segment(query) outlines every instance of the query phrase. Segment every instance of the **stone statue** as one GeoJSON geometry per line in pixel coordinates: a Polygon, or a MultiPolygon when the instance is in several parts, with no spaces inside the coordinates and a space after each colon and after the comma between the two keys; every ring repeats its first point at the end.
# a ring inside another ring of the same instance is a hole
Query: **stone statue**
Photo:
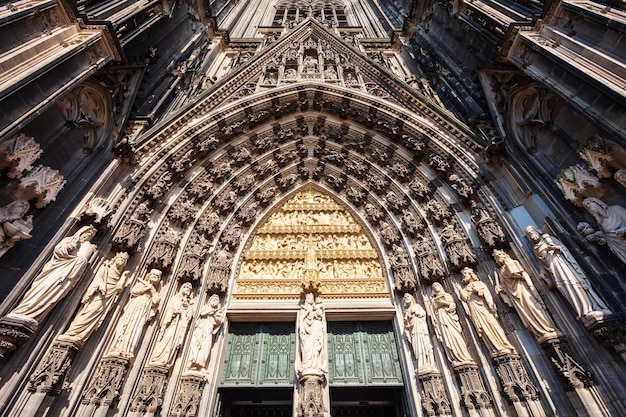
{"type": "Polygon", "coordinates": [[[177,351],[181,346],[191,317],[189,310],[191,302],[192,284],[188,282],[182,284],[177,294],[173,296],[168,305],[160,329],[158,339],[154,348],[150,359],[147,365],[168,367],[173,364],[177,351]]]}
{"type": "Polygon", "coordinates": [[[444,222],[444,226],[441,231],[440,236],[450,260],[454,266],[459,267],[474,264],[476,260],[471,248],[467,243],[464,237],[450,221],[446,219],[444,222]]]}
{"type": "Polygon", "coordinates": [[[209,362],[213,341],[214,335],[218,333],[225,318],[225,309],[220,307],[220,300],[218,294],[212,294],[208,303],[201,311],[195,325],[195,329],[191,341],[191,346],[189,356],[188,369],[201,371],[206,370],[209,362]]]}
{"type": "Polygon", "coordinates": [[[118,294],[123,290],[128,283],[130,275],[130,271],[123,271],[130,256],[125,252],[119,252],[113,258],[102,263],[81,301],[82,305],[69,327],[58,339],[81,344],[85,342],[93,332],[99,328],[106,315],[117,299],[118,294]]]}
{"type": "Polygon", "coordinates": [[[469,353],[467,341],[465,340],[456,310],[456,304],[452,296],[444,290],[440,283],[435,282],[432,286],[433,292],[432,302],[435,312],[435,322],[439,337],[445,347],[448,358],[454,367],[466,364],[474,364],[475,362],[469,353]]]}
{"type": "Polygon", "coordinates": [[[411,294],[405,292],[404,297],[405,310],[404,321],[405,333],[413,351],[414,356],[417,362],[417,374],[424,374],[437,371],[434,365],[434,355],[426,320],[426,313],[422,306],[417,303],[411,294]]]}
{"type": "Polygon", "coordinates": [[[557,288],[575,310],[579,318],[586,326],[613,314],[592,288],[586,276],[567,248],[556,238],[547,234],[542,234],[538,227],[528,226],[525,230],[526,236],[533,245],[533,250],[542,267],[549,273],[552,278],[549,283],[557,288]]]}
{"type": "Polygon", "coordinates": [[[109,351],[108,356],[116,356],[124,358],[132,358],[134,354],[134,350],[144,327],[145,323],[153,318],[160,303],[160,298],[156,287],[161,280],[162,272],[157,269],[152,269],[148,274],[146,280],[139,278],[130,291],[130,298],[125,307],[115,334],[115,338],[109,351]]]}
{"type": "Polygon", "coordinates": [[[498,317],[496,308],[491,293],[485,284],[480,281],[472,269],[467,267],[462,269],[463,282],[467,285],[463,288],[455,283],[455,289],[461,299],[466,305],[468,314],[482,340],[491,352],[492,356],[517,352],[508,340],[504,331],[497,319],[498,317]]]}
{"type": "Polygon", "coordinates": [[[315,299],[313,292],[306,293],[304,304],[301,307],[298,318],[298,326],[299,348],[296,369],[300,376],[311,374],[323,375],[327,374],[326,328],[325,310],[320,297],[315,299]]]}
{"type": "Polygon", "coordinates": [[[91,226],[83,226],[74,235],[64,238],[55,246],[52,257],[44,266],[40,274],[36,277],[31,286],[16,308],[9,313],[7,317],[25,322],[35,330],[40,321],[45,318],[50,311],[75,285],[81,276],[96,246],[89,241],[96,235],[96,229],[91,226]]]}
{"type": "Polygon", "coordinates": [[[532,332],[540,343],[546,340],[557,337],[555,326],[552,322],[527,273],[518,261],[513,259],[505,252],[501,250],[494,250],[493,255],[496,262],[500,267],[496,272],[496,292],[500,293],[506,303],[515,308],[515,309],[527,328],[532,332]]]}
{"type": "Polygon", "coordinates": [[[2,256],[19,241],[29,239],[32,237],[29,233],[33,230],[32,216],[27,216],[25,220],[22,218],[30,208],[28,201],[22,199],[18,199],[5,206],[0,209],[0,257],[2,256]]]}
{"type": "Polygon", "coordinates": [[[613,253],[626,265],[626,208],[618,205],[614,205],[610,206],[597,198],[591,197],[583,200],[583,206],[595,219],[598,225],[601,230],[597,231],[590,228],[588,224],[583,223],[579,223],[578,228],[583,233],[587,240],[593,241],[597,241],[601,244],[607,244],[613,253]],[[581,230],[581,225],[587,225],[587,233],[581,230]]]}

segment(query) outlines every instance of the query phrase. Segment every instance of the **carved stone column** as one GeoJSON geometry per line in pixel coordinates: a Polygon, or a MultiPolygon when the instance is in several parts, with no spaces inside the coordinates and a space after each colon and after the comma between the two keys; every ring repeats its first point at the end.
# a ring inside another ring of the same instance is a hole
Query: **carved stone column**
{"type": "Polygon", "coordinates": [[[56,394],[60,390],[59,383],[64,379],[65,373],[69,367],[73,356],[78,351],[78,347],[75,343],[55,340],[52,345],[38,365],[34,372],[30,376],[27,389],[32,392],[38,392],[49,393],[54,390],[56,394]]]}
{"type": "Polygon", "coordinates": [[[173,404],[170,410],[170,416],[175,417],[195,417],[197,414],[201,396],[205,381],[204,373],[194,372],[192,373],[186,373],[182,377],[175,396],[173,404]]]}
{"type": "Polygon", "coordinates": [[[575,389],[587,387],[591,385],[593,381],[590,373],[574,360],[569,349],[567,342],[560,339],[550,339],[541,344],[545,351],[546,350],[553,364],[563,378],[567,382],[569,389],[575,389]]]}
{"type": "Polygon", "coordinates": [[[133,397],[130,408],[130,412],[137,412],[153,414],[156,413],[162,404],[163,398],[169,375],[169,367],[153,366],[145,367],[141,376],[133,397]]]}
{"type": "Polygon", "coordinates": [[[100,362],[86,389],[82,402],[84,405],[91,404],[97,406],[103,406],[107,408],[119,397],[126,375],[129,365],[129,360],[113,356],[105,356],[100,362]]]}
{"type": "Polygon", "coordinates": [[[537,390],[527,373],[525,368],[521,362],[519,354],[509,353],[511,354],[496,355],[492,356],[493,360],[496,365],[497,373],[503,386],[503,392],[508,400],[512,402],[534,400],[538,399],[538,395],[537,390]]]}
{"type": "Polygon", "coordinates": [[[324,388],[325,378],[323,374],[306,374],[301,377],[299,381],[299,385],[298,389],[299,393],[299,403],[297,409],[297,417],[325,417],[323,400],[324,396],[324,388]]]}
{"type": "Polygon", "coordinates": [[[457,374],[460,382],[461,388],[462,403],[468,410],[492,408],[492,401],[484,386],[482,379],[478,371],[478,366],[475,364],[465,364],[454,367],[454,370],[457,374]]]}
{"type": "Polygon", "coordinates": [[[422,386],[422,406],[428,416],[446,416],[451,415],[451,407],[443,385],[441,374],[438,372],[430,372],[430,373],[419,375],[419,380],[422,386]]]}

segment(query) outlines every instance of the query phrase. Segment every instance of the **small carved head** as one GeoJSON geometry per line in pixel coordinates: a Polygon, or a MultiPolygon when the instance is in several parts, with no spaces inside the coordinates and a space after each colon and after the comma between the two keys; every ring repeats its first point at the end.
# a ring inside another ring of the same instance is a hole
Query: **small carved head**
{"type": "Polygon", "coordinates": [[[478,281],[478,278],[472,268],[466,267],[461,270],[461,273],[463,278],[463,282],[468,283],[475,281],[478,281]]]}

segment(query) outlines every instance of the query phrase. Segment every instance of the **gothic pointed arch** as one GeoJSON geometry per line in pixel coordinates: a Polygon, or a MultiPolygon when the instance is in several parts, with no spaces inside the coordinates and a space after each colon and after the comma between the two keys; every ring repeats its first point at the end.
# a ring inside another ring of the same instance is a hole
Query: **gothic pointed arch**
{"type": "Polygon", "coordinates": [[[237,270],[233,295],[233,299],[299,299],[302,292],[311,291],[323,294],[325,298],[350,298],[354,299],[389,298],[389,293],[381,265],[381,254],[375,249],[376,243],[370,240],[362,227],[348,208],[332,197],[331,193],[309,183],[305,184],[278,203],[255,229],[248,240],[237,270]]]}

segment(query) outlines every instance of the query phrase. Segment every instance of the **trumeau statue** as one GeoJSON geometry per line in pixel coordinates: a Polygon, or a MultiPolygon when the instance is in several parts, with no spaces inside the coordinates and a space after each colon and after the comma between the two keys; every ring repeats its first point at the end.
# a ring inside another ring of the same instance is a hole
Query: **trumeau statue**
{"type": "Polygon", "coordinates": [[[465,285],[464,289],[455,283],[455,288],[461,300],[465,303],[469,315],[479,335],[491,352],[492,356],[517,352],[506,336],[504,330],[497,319],[497,311],[491,294],[486,285],[479,280],[477,276],[471,268],[465,268],[461,271],[465,285]]]}
{"type": "Polygon", "coordinates": [[[30,205],[27,200],[18,199],[1,208],[0,209],[0,257],[2,256],[19,241],[29,239],[32,237],[29,233],[33,230],[32,216],[27,216],[25,220],[23,217],[29,209],[30,205]]]}
{"type": "Polygon", "coordinates": [[[513,259],[505,252],[501,250],[494,250],[493,255],[496,262],[500,267],[496,273],[496,292],[501,294],[505,302],[515,308],[515,309],[527,328],[532,332],[540,343],[546,340],[557,337],[556,329],[534,287],[527,273],[518,261],[513,259]]]}
{"type": "Polygon", "coordinates": [[[225,318],[225,308],[220,308],[220,300],[218,294],[212,294],[207,305],[203,307],[195,324],[195,329],[191,341],[188,365],[188,370],[205,371],[209,363],[211,351],[213,344],[214,336],[218,333],[225,318]]]}
{"type": "Polygon", "coordinates": [[[462,365],[475,363],[468,349],[468,344],[463,335],[461,325],[456,310],[456,304],[452,296],[444,290],[440,283],[435,282],[432,286],[433,293],[432,302],[435,311],[434,320],[439,338],[445,347],[447,356],[453,367],[462,365]]]}
{"type": "Polygon", "coordinates": [[[325,310],[320,297],[315,298],[313,293],[310,292],[305,294],[305,299],[304,303],[301,307],[298,317],[298,333],[299,343],[298,356],[296,360],[296,370],[299,376],[310,374],[322,375],[326,375],[328,371],[327,366],[328,360],[327,356],[326,329],[326,323],[325,310]]]}
{"type": "Polygon", "coordinates": [[[422,306],[417,303],[411,294],[405,292],[404,297],[405,308],[404,321],[405,333],[410,344],[415,358],[417,362],[417,374],[425,374],[433,372],[437,372],[434,362],[434,355],[426,320],[426,313],[422,306]]]}
{"type": "Polygon", "coordinates": [[[543,234],[536,226],[527,226],[525,230],[526,236],[533,245],[533,250],[542,267],[548,272],[552,279],[547,279],[550,285],[557,288],[575,310],[579,319],[586,325],[591,324],[613,314],[593,289],[582,269],[565,246],[556,238],[547,234],[543,234]]]}
{"type": "Polygon", "coordinates": [[[115,338],[109,351],[107,356],[117,356],[123,358],[133,358],[135,347],[142,332],[145,323],[153,318],[160,303],[160,298],[156,287],[161,280],[161,271],[157,269],[152,269],[147,275],[146,280],[139,278],[130,291],[130,298],[125,307],[123,315],[120,319],[115,334],[115,338]]]}
{"type": "Polygon", "coordinates": [[[89,260],[95,249],[95,245],[89,243],[96,233],[96,229],[91,226],[83,226],[74,235],[62,239],[54,248],[52,259],[47,262],[40,273],[35,279],[31,286],[18,305],[6,317],[26,322],[29,326],[36,328],[41,320],[45,318],[50,311],[75,285],[80,278],[89,260]]]}
{"type": "Polygon", "coordinates": [[[81,301],[82,305],[69,327],[63,334],[58,337],[59,340],[68,341],[83,344],[94,331],[98,329],[117,299],[117,294],[118,296],[128,283],[130,275],[130,271],[123,271],[129,258],[127,252],[119,252],[113,258],[102,263],[81,301]]]}
{"type": "Polygon", "coordinates": [[[160,329],[159,335],[151,357],[147,364],[150,366],[161,366],[168,367],[172,365],[176,356],[177,351],[181,346],[191,317],[189,309],[191,302],[192,284],[188,282],[182,284],[177,294],[172,297],[168,304],[160,329]]]}
{"type": "Polygon", "coordinates": [[[587,223],[581,222],[578,226],[578,230],[590,241],[596,241],[602,244],[607,244],[613,253],[626,265],[626,208],[618,205],[608,205],[597,198],[590,197],[583,200],[583,206],[595,219],[598,225],[601,230],[597,231],[593,230],[587,223]]]}

